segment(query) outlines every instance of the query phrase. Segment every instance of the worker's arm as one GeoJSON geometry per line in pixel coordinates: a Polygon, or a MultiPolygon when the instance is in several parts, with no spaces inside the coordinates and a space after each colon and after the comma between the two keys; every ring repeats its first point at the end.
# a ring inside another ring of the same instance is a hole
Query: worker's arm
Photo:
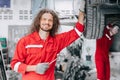
{"type": "Polygon", "coordinates": [[[44,74],[45,72],[49,67],[49,63],[39,63],[36,65],[27,65],[26,72],[34,71],[39,74],[44,74]]]}
{"type": "Polygon", "coordinates": [[[84,23],[84,19],[85,13],[81,11],[79,11],[79,12],[78,16],[79,14],[78,18],[78,22],[83,25],[84,23]]]}
{"type": "Polygon", "coordinates": [[[79,9],[78,7],[77,11],[74,12],[79,12],[77,16],[78,16],[78,22],[76,24],[76,28],[78,31],[76,32],[83,32],[84,30],[84,23],[85,11],[85,0],[75,0],[79,2],[79,7],[78,5],[79,9]],[[81,25],[82,25],[82,26],[81,27],[81,25]]]}

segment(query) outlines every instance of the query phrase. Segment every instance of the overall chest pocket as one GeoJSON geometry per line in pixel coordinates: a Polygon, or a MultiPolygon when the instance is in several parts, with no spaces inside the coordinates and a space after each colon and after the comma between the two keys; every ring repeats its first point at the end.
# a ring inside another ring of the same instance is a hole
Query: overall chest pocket
{"type": "Polygon", "coordinates": [[[58,50],[57,46],[56,46],[53,44],[49,44],[51,43],[47,44],[47,46],[45,48],[45,52],[48,54],[53,54],[57,52],[58,50]]]}
{"type": "Polygon", "coordinates": [[[50,49],[46,49],[46,57],[49,59],[54,59],[57,55],[57,50],[54,48],[48,48],[50,49]]]}
{"type": "Polygon", "coordinates": [[[56,53],[57,52],[57,48],[55,47],[47,47],[45,50],[46,53],[56,53]]]}
{"type": "Polygon", "coordinates": [[[29,64],[36,64],[40,62],[41,62],[41,58],[42,54],[41,53],[41,49],[39,48],[27,48],[27,52],[26,63],[29,64]]]}
{"type": "Polygon", "coordinates": [[[41,49],[39,48],[27,48],[27,54],[30,55],[38,55],[41,51],[41,49]]]}

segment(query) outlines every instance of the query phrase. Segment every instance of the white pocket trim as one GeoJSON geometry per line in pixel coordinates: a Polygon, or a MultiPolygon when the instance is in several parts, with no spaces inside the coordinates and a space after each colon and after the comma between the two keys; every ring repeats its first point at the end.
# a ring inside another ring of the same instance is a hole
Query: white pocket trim
{"type": "Polygon", "coordinates": [[[42,48],[44,46],[42,45],[28,45],[24,48],[42,48]]]}

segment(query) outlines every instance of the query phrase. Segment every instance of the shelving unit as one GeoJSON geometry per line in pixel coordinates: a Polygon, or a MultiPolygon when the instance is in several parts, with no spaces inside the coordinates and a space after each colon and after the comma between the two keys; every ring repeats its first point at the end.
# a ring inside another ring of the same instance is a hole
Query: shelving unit
{"type": "Polygon", "coordinates": [[[6,73],[8,62],[8,50],[7,45],[6,38],[0,38],[0,80],[7,80],[7,73],[6,73]]]}
{"type": "Polygon", "coordinates": [[[3,48],[2,51],[2,53],[3,57],[6,70],[7,70],[8,60],[8,49],[7,48],[3,48]]]}
{"type": "Polygon", "coordinates": [[[7,80],[6,73],[5,63],[2,51],[0,48],[0,80],[7,80]]]}

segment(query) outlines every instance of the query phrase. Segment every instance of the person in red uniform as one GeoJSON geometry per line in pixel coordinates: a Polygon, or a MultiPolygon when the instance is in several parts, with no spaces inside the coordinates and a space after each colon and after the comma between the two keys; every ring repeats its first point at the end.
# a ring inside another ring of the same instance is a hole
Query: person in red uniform
{"type": "Polygon", "coordinates": [[[19,40],[16,46],[15,52],[10,64],[11,64],[11,67],[13,70],[22,74],[22,80],[55,80],[54,75],[55,66],[57,54],[64,48],[69,45],[77,39],[80,38],[81,35],[84,30],[84,12],[80,12],[79,15],[78,22],[76,22],[75,27],[75,28],[67,32],[62,33],[60,34],[56,34],[57,31],[59,26],[59,20],[57,15],[53,10],[47,9],[42,9],[38,14],[34,20],[33,25],[32,23],[31,33],[24,37],[19,40]]]}
{"type": "Polygon", "coordinates": [[[118,31],[119,27],[116,25],[114,25],[108,24],[104,30],[104,32],[103,36],[99,39],[96,40],[96,48],[95,59],[97,74],[97,80],[110,80],[110,69],[109,54],[109,50],[113,41],[113,35],[114,35],[119,32],[118,31]]]}

